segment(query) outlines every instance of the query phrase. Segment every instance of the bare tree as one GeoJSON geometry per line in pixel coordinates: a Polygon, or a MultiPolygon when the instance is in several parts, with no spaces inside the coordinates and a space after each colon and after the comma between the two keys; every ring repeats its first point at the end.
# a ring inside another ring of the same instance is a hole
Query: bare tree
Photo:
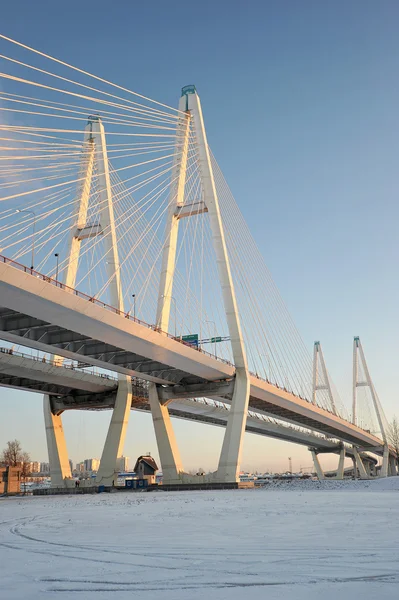
{"type": "Polygon", "coordinates": [[[393,446],[395,450],[397,455],[397,460],[399,464],[399,421],[396,416],[395,416],[389,426],[388,429],[387,435],[389,443],[393,446]]]}
{"type": "Polygon", "coordinates": [[[3,451],[1,455],[0,461],[7,466],[15,467],[20,464],[21,466],[21,477],[24,483],[24,492],[26,488],[26,479],[30,474],[30,456],[28,452],[24,452],[19,441],[18,440],[15,440],[7,442],[7,447],[3,451]]]}
{"type": "Polygon", "coordinates": [[[24,488],[24,494],[26,491],[26,481],[27,477],[31,475],[31,464],[30,457],[29,453],[25,452],[22,452],[21,456],[22,460],[21,477],[23,482],[24,488]]]}
{"type": "Polygon", "coordinates": [[[22,448],[20,443],[18,440],[15,440],[7,442],[7,447],[3,451],[1,457],[1,462],[8,466],[15,466],[22,461],[22,448]]]}

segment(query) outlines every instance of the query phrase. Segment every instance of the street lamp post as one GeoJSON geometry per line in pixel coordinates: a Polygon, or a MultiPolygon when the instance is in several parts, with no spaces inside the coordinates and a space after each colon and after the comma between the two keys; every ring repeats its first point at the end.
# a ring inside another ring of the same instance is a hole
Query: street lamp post
{"type": "Polygon", "coordinates": [[[54,255],[56,259],[56,280],[58,283],[59,267],[59,253],[55,253],[54,255]]]}
{"type": "Polygon", "coordinates": [[[31,266],[32,271],[34,268],[34,262],[35,242],[36,221],[36,214],[33,210],[23,209],[16,209],[15,213],[25,213],[32,214],[33,216],[33,224],[32,241],[32,245],[31,266]]]}
{"type": "Polygon", "coordinates": [[[216,339],[217,335],[216,325],[215,321],[211,320],[207,320],[204,322],[211,323],[214,325],[214,354],[217,359],[217,348],[216,343],[217,345],[216,339]]]}
{"type": "Polygon", "coordinates": [[[133,301],[133,305],[134,319],[136,319],[136,294],[132,294],[133,301]]]}

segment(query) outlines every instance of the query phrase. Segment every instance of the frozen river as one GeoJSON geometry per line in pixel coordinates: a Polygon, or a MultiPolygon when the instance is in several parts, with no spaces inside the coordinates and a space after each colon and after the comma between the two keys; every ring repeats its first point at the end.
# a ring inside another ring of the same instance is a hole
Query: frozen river
{"type": "Polygon", "coordinates": [[[6,600],[19,599],[70,598],[123,600],[127,598],[181,600],[265,599],[269,600],[398,599],[399,593],[399,477],[377,482],[349,482],[344,485],[332,482],[276,485],[272,488],[247,491],[120,493],[91,496],[0,498],[0,597],[6,600]]]}

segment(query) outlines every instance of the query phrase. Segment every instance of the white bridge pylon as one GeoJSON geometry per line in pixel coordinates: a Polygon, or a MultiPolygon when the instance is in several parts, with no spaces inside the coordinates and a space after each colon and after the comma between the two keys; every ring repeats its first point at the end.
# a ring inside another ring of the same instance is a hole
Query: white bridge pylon
{"type": "MultiPolygon", "coordinates": [[[[212,478],[214,482],[235,482],[239,480],[239,474],[243,440],[245,431],[249,398],[250,380],[239,315],[214,178],[200,100],[195,88],[191,85],[183,88],[179,104],[179,109],[183,115],[180,120],[175,162],[172,178],[171,202],[167,218],[156,321],[161,330],[168,332],[176,259],[179,223],[181,218],[207,214],[209,219],[226,317],[236,370],[235,375],[233,396],[217,471],[212,478]],[[190,126],[193,128],[197,150],[202,188],[202,197],[198,202],[198,206],[191,206],[189,211],[183,211],[186,175],[188,144],[190,126]]],[[[150,384],[150,403],[163,473],[164,483],[178,483],[188,479],[183,469],[167,406],[159,401],[156,385],[150,384]]]]}
{"type": "Polygon", "coordinates": [[[389,444],[387,435],[388,431],[388,424],[382,407],[372,380],[370,374],[361,342],[359,337],[354,337],[353,348],[353,386],[352,409],[352,423],[357,426],[358,416],[358,388],[364,387],[369,389],[374,409],[376,414],[381,435],[384,444],[383,459],[380,474],[381,477],[387,477],[389,469],[392,475],[396,474],[396,470],[395,461],[390,460],[389,444]]]}
{"type": "MultiPolygon", "coordinates": [[[[104,241],[110,298],[112,305],[122,311],[124,311],[117,240],[115,228],[113,204],[104,127],[99,117],[90,117],[85,131],[81,164],[81,184],[78,190],[76,201],[77,220],[72,223],[68,247],[68,257],[62,283],[71,288],[75,287],[80,255],[81,242],[88,237],[102,236],[104,241]],[[98,200],[100,208],[98,223],[87,223],[87,218],[94,166],[97,166],[98,188],[98,200]]],[[[131,406],[132,394],[131,377],[118,373],[118,388],[116,400],[97,475],[96,482],[111,485],[117,473],[116,465],[118,457],[122,455],[131,406]]],[[[71,475],[66,444],[60,415],[53,415],[50,396],[44,395],[44,412],[51,477],[53,487],[62,486],[71,475]]]]}
{"type": "MultiPolygon", "coordinates": [[[[397,458],[390,448],[387,434],[388,430],[388,424],[370,374],[361,342],[359,337],[354,337],[353,346],[353,381],[352,404],[352,424],[358,426],[358,389],[363,387],[369,389],[383,444],[379,449],[382,454],[382,462],[380,470],[380,477],[397,475],[397,458]]],[[[330,381],[320,344],[317,340],[314,345],[313,374],[313,388],[312,403],[316,404],[317,391],[326,390],[330,402],[332,411],[337,414],[330,381]]],[[[370,479],[370,462],[367,455],[361,455],[362,447],[354,445],[352,449],[353,453],[353,465],[355,479],[358,473],[361,479],[370,479]]],[[[310,448],[314,464],[315,473],[320,480],[324,479],[324,474],[315,449],[310,448]]],[[[344,475],[345,448],[343,444],[340,455],[336,478],[343,479],[344,475]]]]}
{"type": "Polygon", "coordinates": [[[329,401],[332,412],[337,416],[337,410],[332,391],[331,384],[324,358],[320,342],[316,341],[314,344],[313,369],[312,403],[317,405],[317,392],[321,390],[327,392],[327,396],[329,401]]]}

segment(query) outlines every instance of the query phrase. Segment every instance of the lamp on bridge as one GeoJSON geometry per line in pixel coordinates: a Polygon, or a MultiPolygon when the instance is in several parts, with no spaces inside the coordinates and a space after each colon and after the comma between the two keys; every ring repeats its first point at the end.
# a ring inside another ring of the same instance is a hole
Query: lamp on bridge
{"type": "Polygon", "coordinates": [[[133,301],[131,305],[129,310],[126,314],[127,319],[130,315],[132,307],[132,305],[133,303],[133,315],[135,320],[136,318],[136,294],[132,294],[132,297],[133,301]]]}
{"type": "Polygon", "coordinates": [[[133,307],[134,319],[136,319],[136,294],[132,294],[133,302],[133,307]]]}
{"type": "Polygon", "coordinates": [[[58,281],[59,269],[59,253],[55,253],[54,255],[56,259],[56,281],[58,281]]]}
{"type": "Polygon", "coordinates": [[[34,261],[35,241],[36,220],[36,214],[33,210],[27,209],[16,209],[15,213],[27,213],[33,215],[33,224],[32,241],[32,245],[31,266],[32,271],[34,268],[34,261]]]}

